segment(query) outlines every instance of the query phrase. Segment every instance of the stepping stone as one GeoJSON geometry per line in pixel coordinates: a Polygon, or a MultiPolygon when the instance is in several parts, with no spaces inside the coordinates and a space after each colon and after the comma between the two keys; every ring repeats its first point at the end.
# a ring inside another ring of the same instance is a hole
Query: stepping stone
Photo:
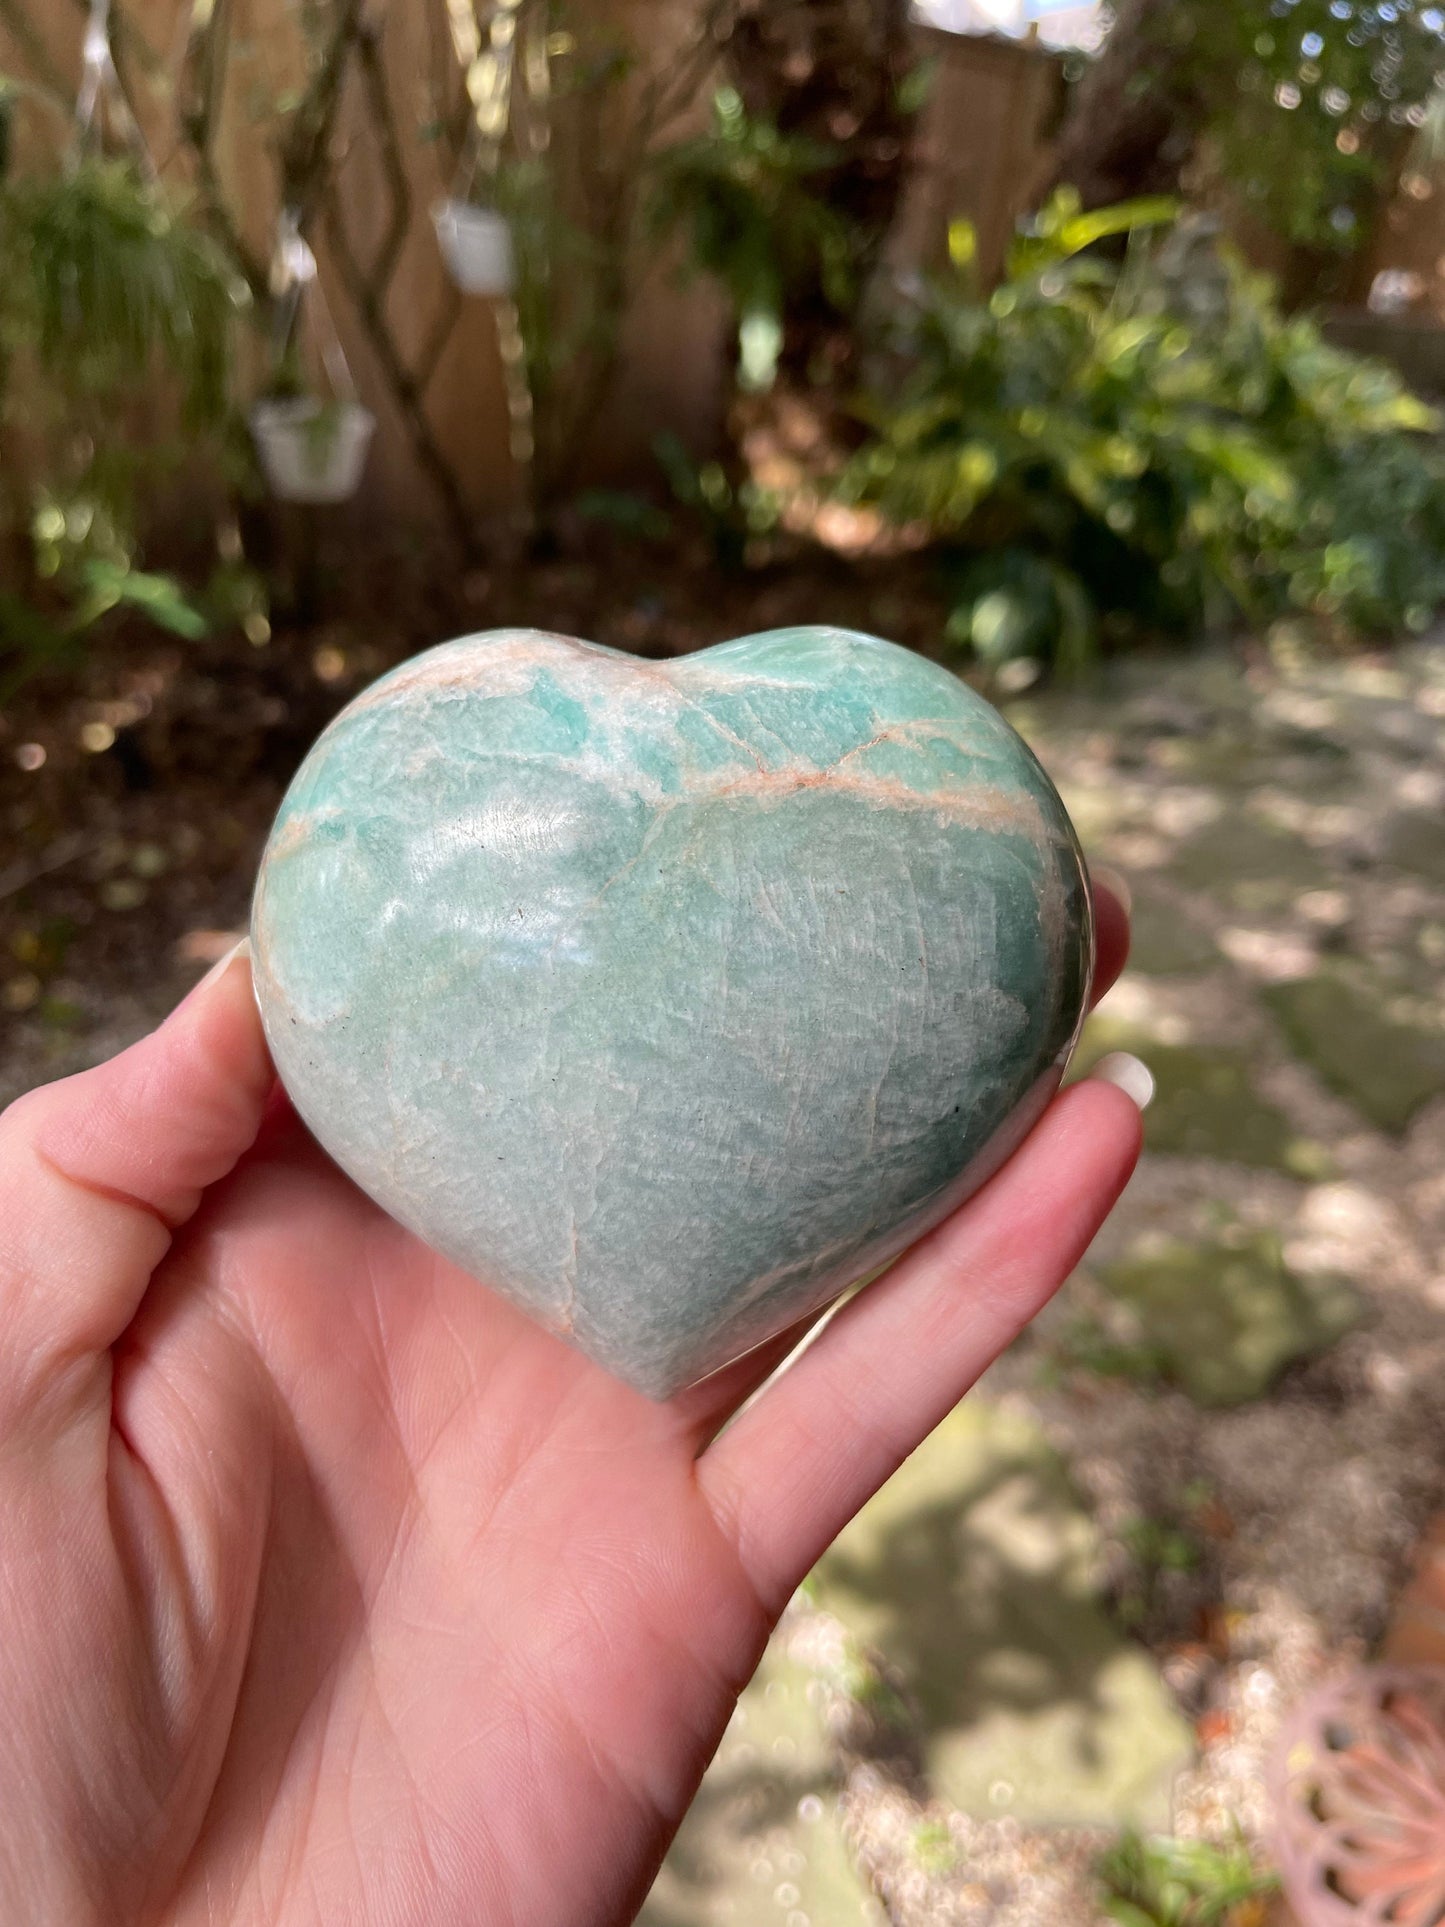
{"type": "Polygon", "coordinates": [[[1211,938],[1173,905],[1145,890],[1136,894],[1131,915],[1130,969],[1151,977],[1193,973],[1213,968],[1220,962],[1220,953],[1211,938]]]}
{"type": "Polygon", "coordinates": [[[1395,817],[1386,835],[1384,859],[1391,867],[1415,874],[1436,886],[1445,887],[1445,826],[1439,815],[1420,811],[1402,812],[1395,817]]]}
{"type": "Polygon", "coordinates": [[[1214,735],[1174,739],[1164,742],[1148,741],[1147,760],[1177,776],[1226,789],[1248,791],[1259,783],[1269,755],[1266,747],[1262,742],[1241,740],[1234,732],[1221,732],[1214,735]]]}
{"type": "Polygon", "coordinates": [[[1163,1044],[1133,1025],[1126,1025],[1106,1014],[1089,1020],[1075,1065],[1082,1075],[1107,1051],[1128,1050],[1142,1057],[1155,1077],[1156,1095],[1145,1117],[1145,1143],[1151,1152],[1171,1155],[1209,1157],[1317,1181],[1331,1174],[1331,1163],[1325,1146],[1301,1134],[1282,1111],[1257,1093],[1253,1085],[1250,1058],[1240,1051],[1163,1044]]]}
{"type": "Polygon", "coordinates": [[[1333,875],[1323,859],[1305,842],[1245,812],[1230,811],[1181,845],[1167,869],[1176,883],[1207,893],[1241,912],[1260,913],[1285,907],[1306,891],[1325,886],[1333,875]]]}
{"type": "Polygon", "coordinates": [[[1172,1378],[1201,1406],[1231,1407],[1261,1396],[1288,1365],[1324,1350],[1359,1322],[1363,1310],[1358,1296],[1344,1280],[1331,1276],[1299,1276],[1285,1267],[1276,1236],[1256,1232],[1203,1245],[1169,1240],[1098,1270],[1100,1283],[1132,1308],[1145,1339],[1172,1378]]]}
{"type": "Polygon", "coordinates": [[[1400,1136],[1424,1106],[1445,1091],[1445,1030],[1416,1021],[1402,1012],[1398,995],[1387,984],[1362,972],[1330,969],[1306,979],[1269,986],[1260,994],[1277,1019],[1292,1052],[1379,1130],[1400,1136]]]}
{"type": "Polygon", "coordinates": [[[787,1656],[780,1641],[773,1642],[745,1693],[638,1920],[641,1927],[802,1927],[885,1927],[884,1914],[864,1876],[855,1867],[838,1817],[837,1798],[842,1779],[818,1717],[814,1676],[787,1656]]]}
{"type": "Polygon", "coordinates": [[[1052,1449],[1032,1422],[973,1397],[954,1412],[844,1533],[814,1574],[818,1602],[888,1659],[920,1713],[925,1770],[932,1789],[966,1814],[1034,1823],[1168,1826],[1173,1779],[1192,1757],[1191,1734],[1148,1655],[1122,1634],[1106,1614],[1097,1588],[1097,1533],[1052,1449]]]}

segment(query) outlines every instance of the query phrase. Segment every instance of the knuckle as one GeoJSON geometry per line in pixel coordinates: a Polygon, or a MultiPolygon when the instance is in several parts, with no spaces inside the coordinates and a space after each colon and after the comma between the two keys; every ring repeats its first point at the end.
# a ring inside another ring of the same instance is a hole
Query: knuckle
{"type": "Polygon", "coordinates": [[[10,1153],[21,1145],[33,1142],[44,1118],[50,1113],[49,1087],[41,1086],[25,1092],[0,1111],[0,1156],[10,1153]]]}

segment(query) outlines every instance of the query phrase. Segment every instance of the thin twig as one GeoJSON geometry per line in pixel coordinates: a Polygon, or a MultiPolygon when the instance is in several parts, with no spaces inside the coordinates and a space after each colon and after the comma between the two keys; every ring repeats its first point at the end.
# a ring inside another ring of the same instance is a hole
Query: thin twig
{"type": "Polygon", "coordinates": [[[676,60],[657,76],[654,96],[644,107],[649,142],[690,106],[707,75],[720,60],[738,15],[738,0],[711,0],[690,46],[684,48],[676,60]]]}
{"type": "Polygon", "coordinates": [[[203,219],[248,286],[259,313],[265,311],[270,299],[268,264],[248,243],[230,206],[216,166],[213,149],[216,124],[223,95],[225,70],[229,52],[229,0],[219,0],[208,14],[195,9],[182,58],[177,114],[178,128],[190,151],[203,219]]]}
{"type": "Polygon", "coordinates": [[[383,302],[396,273],[410,229],[413,208],[411,192],[380,51],[379,33],[364,31],[356,46],[373,121],[380,137],[382,166],[392,198],[391,220],[371,264],[369,277],[383,302]]]}
{"type": "Polygon", "coordinates": [[[187,137],[198,147],[208,147],[214,132],[229,49],[230,0],[215,0],[209,5],[193,0],[180,62],[177,90],[177,117],[187,137]]]}
{"type": "Polygon", "coordinates": [[[638,283],[638,250],[645,179],[661,135],[696,98],[697,92],[720,59],[737,14],[737,0],[711,0],[695,30],[671,60],[654,68],[627,112],[625,135],[619,140],[602,138],[601,120],[583,140],[581,150],[595,157],[586,178],[591,204],[589,229],[598,246],[593,283],[594,318],[586,355],[581,356],[570,401],[548,435],[545,460],[540,464],[539,493],[546,500],[556,493],[578,462],[616,375],[628,296],[638,283]]]}
{"type": "MultiPolygon", "coordinates": [[[[433,337],[416,366],[408,368],[386,320],[386,302],[410,231],[413,201],[392,100],[387,85],[379,33],[368,30],[360,33],[355,46],[372,122],[380,140],[382,165],[392,202],[391,220],[364,275],[366,299],[358,302],[373,345],[405,415],[417,455],[440,490],[460,543],[469,552],[475,543],[473,520],[458,477],[438,444],[425,413],[425,394],[461,306],[454,293],[444,310],[446,333],[433,337]]],[[[328,230],[335,240],[343,224],[339,198],[333,195],[329,207],[328,230]]],[[[348,238],[342,237],[345,255],[355,260],[348,238]]]]}
{"type": "Polygon", "coordinates": [[[362,37],[364,0],[339,0],[335,21],[311,82],[290,118],[279,148],[283,202],[297,209],[303,223],[313,204],[324,198],[327,155],[340,104],[349,57],[362,37]]]}
{"type": "Polygon", "coordinates": [[[67,866],[91,850],[93,840],[76,831],[59,839],[33,863],[15,862],[0,871],[0,900],[5,900],[19,893],[38,880],[67,866]]]}

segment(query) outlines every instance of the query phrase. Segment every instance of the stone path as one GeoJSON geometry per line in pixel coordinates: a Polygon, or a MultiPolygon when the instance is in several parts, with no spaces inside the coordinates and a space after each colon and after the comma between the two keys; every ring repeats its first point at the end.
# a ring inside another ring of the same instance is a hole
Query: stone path
{"type": "Polygon", "coordinates": [[[843,1768],[823,1726],[824,1679],[789,1655],[791,1628],[772,1645],[735,1713],[709,1773],[642,1914],[640,1927],[884,1927],[886,1919],[869,1883],[856,1867],[843,1830],[838,1802],[843,1783],[843,1768]]]}
{"type": "Polygon", "coordinates": [[[959,1408],[827,1554],[815,1576],[814,1600],[888,1663],[920,1736],[922,1773],[938,1797],[979,1821],[1007,1814],[1027,1823],[1169,1825],[1171,1783],[1190,1753],[1190,1735],[1144,1651],[1123,1635],[1101,1606],[1098,1533],[1037,1425],[1019,1412],[977,1399],[959,1408]]]}
{"type": "MultiPolygon", "coordinates": [[[[1222,655],[1117,665],[1099,689],[1017,703],[1012,714],[1058,779],[1092,854],[1126,871],[1136,890],[1132,968],[1090,1026],[1079,1063],[1124,1046],[1147,1058],[1160,1088],[1147,1122],[1148,1157],[1121,1211],[1058,1304],[844,1536],[797,1604],[738,1727],[787,1714],[815,1781],[770,1810],[769,1856],[812,1855],[840,1885],[798,1909],[816,1927],[853,1921],[874,1893],[895,1927],[1052,1927],[1101,1919],[1090,1867],[1101,1841],[1125,1822],[1223,1838],[1263,1820],[1259,1764],[1284,1704],[1334,1657],[1366,1651],[1380,1636],[1445,1473],[1445,648],[1420,646],[1393,658],[1243,668],[1222,655]],[[775,1665],[796,1684],[779,1702],[775,1665]]],[[[749,1898],[750,1849],[739,1836],[732,1735],[657,1896],[656,1927],[777,1917],[749,1898]],[[705,1834],[721,1883],[705,1896],[678,1871],[705,1834]]]]}

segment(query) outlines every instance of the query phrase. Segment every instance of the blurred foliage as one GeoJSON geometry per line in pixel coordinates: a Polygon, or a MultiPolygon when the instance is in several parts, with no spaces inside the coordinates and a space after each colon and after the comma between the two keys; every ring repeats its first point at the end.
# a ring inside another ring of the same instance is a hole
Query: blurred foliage
{"type": "Polygon", "coordinates": [[[581,491],[572,505],[575,514],[585,523],[608,529],[625,538],[651,544],[667,542],[674,533],[673,519],[648,496],[633,490],[602,488],[591,488],[581,491]]]}
{"type": "Polygon", "coordinates": [[[861,232],[818,191],[837,159],[837,148],[800,135],[783,135],[772,123],[749,116],[736,89],[725,86],[713,96],[713,126],[708,133],[677,143],[659,156],[650,210],[654,232],[685,234],[691,269],[713,276],[726,291],[739,322],[739,377],[743,388],[766,389],[774,377],[788,298],[816,283],[840,315],[856,300],[863,243],[861,232]]]}
{"type": "Polygon", "coordinates": [[[189,429],[214,424],[226,411],[231,322],[238,298],[233,278],[212,243],[127,161],[87,161],[55,174],[17,178],[7,185],[4,202],[7,299],[15,301],[42,373],[74,404],[115,399],[161,363],[180,390],[189,429]]]}
{"type": "Polygon", "coordinates": [[[1267,1913],[1266,1902],[1278,1889],[1275,1877],[1257,1872],[1249,1849],[1242,1839],[1226,1846],[1161,1836],[1147,1838],[1130,1831],[1107,1850],[1095,1864],[1106,1915],[1122,1927],[1261,1927],[1267,1913]]]}
{"type": "MultiPolygon", "coordinates": [[[[1189,74],[1203,101],[1204,126],[1224,173],[1242,191],[1250,211],[1277,234],[1305,247],[1351,253],[1367,236],[1382,193],[1392,190],[1413,132],[1428,121],[1445,77],[1445,8],[1413,0],[1211,0],[1205,6],[1155,8],[1149,30],[1157,41],[1182,43],[1189,74]]],[[[1136,84],[1149,84],[1146,70],[1136,84]]]]}
{"type": "Polygon", "coordinates": [[[699,525],[719,562],[728,569],[740,568],[745,562],[749,543],[776,529],[782,507],[776,495],[748,475],[732,475],[724,464],[714,459],[698,463],[677,436],[667,431],[654,439],[654,451],[676,504],[699,525]]]}
{"type": "MultiPolygon", "coordinates": [[[[1125,1521],[1119,1530],[1120,1544],[1129,1557],[1130,1571],[1128,1582],[1119,1588],[1114,1608],[1124,1625],[1144,1635],[1158,1630],[1159,1615],[1167,1607],[1166,1590],[1171,1575],[1194,1574],[1204,1563],[1203,1547],[1188,1516],[1157,1517],[1142,1513],[1125,1521]]],[[[1184,1495],[1186,1504],[1193,1495],[1184,1495]]]]}
{"type": "Polygon", "coordinates": [[[1384,368],[1328,347],[1310,321],[1281,317],[1264,282],[1210,247],[1206,272],[1186,230],[1150,240],[1173,210],[1157,200],[1082,216],[1068,191],[1058,193],[1014,248],[1003,285],[984,298],[971,280],[968,230],[956,229],[954,273],[923,289],[897,321],[890,353],[859,410],[865,437],[836,483],[844,501],[876,504],[892,521],[926,533],[941,550],[955,590],[951,638],[992,663],[1026,657],[1078,668],[1107,641],[1245,622],[1260,629],[1290,612],[1304,612],[1343,632],[1421,629],[1445,595],[1445,464],[1435,415],[1384,368]],[[1132,237],[1122,264],[1091,250],[1105,234],[1132,237]]]}
{"type": "Polygon", "coordinates": [[[27,546],[38,595],[0,603],[0,660],[9,681],[68,650],[110,610],[125,606],[183,637],[204,634],[208,617],[172,578],[145,570],[140,564],[139,523],[142,490],[203,446],[218,452],[230,424],[229,379],[232,322],[244,297],[220,253],[175,204],[128,162],[84,158],[52,174],[0,178],[0,419],[40,454],[29,495],[3,503],[9,539],[27,546]]]}

